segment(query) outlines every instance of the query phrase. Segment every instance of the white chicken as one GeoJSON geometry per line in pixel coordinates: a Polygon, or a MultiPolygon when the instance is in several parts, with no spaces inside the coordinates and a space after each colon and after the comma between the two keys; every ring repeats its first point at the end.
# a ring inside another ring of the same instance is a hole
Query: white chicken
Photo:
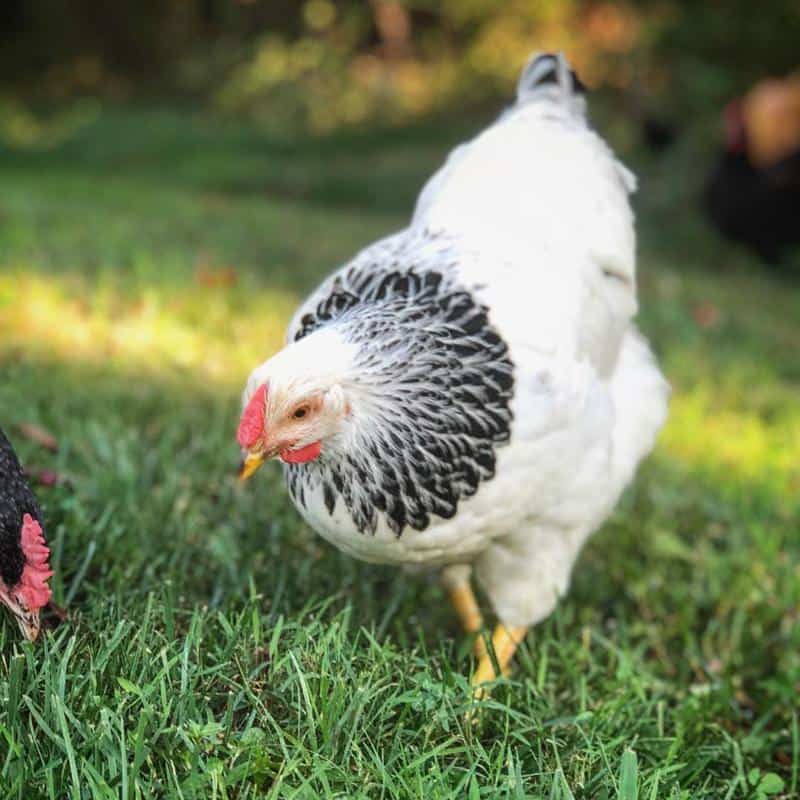
{"type": "MultiPolygon", "coordinates": [[[[568,587],[573,564],[585,540],[605,520],[665,421],[669,388],[632,321],[637,309],[633,217],[628,201],[636,180],[586,122],[583,88],[561,54],[533,57],[519,79],[516,103],[475,139],[456,148],[422,191],[409,227],[367,248],[326,280],[303,304],[289,327],[287,347],[252,371],[246,386],[238,438],[244,457],[241,476],[246,479],[269,457],[281,458],[291,498],[307,523],[335,546],[356,557],[374,563],[438,567],[466,631],[476,632],[483,623],[470,583],[473,569],[500,621],[491,640],[498,669],[504,671],[528,628],[548,616],[568,587]]],[[[493,656],[478,639],[475,685],[495,677],[493,656]]]]}

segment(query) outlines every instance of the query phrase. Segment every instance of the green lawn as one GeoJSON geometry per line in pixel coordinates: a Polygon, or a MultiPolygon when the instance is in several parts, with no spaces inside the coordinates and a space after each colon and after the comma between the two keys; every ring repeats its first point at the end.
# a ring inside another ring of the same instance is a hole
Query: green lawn
{"type": "Polygon", "coordinates": [[[329,547],[298,520],[274,465],[243,489],[235,483],[238,394],[250,368],[279,346],[287,318],[306,289],[358,248],[404,224],[421,181],[475,122],[315,141],[270,139],[247,127],[177,111],[110,111],[86,119],[49,150],[0,150],[0,420],[30,468],[55,468],[66,481],[56,488],[40,488],[54,559],[54,599],[70,607],[71,620],[35,647],[24,643],[7,617],[0,621],[0,786],[3,798],[563,798],[756,798],[797,796],[800,763],[800,293],[790,279],[776,277],[705,229],[692,194],[703,169],[697,150],[684,141],[661,162],[639,158],[642,322],[674,387],[672,416],[657,448],[613,517],[587,547],[576,568],[572,591],[554,616],[529,636],[512,678],[497,687],[475,732],[464,725],[472,657],[436,582],[357,563],[329,547]],[[13,425],[23,420],[39,423],[59,437],[56,456],[19,437],[13,425]],[[230,267],[235,269],[236,285],[207,285],[230,267]]]}

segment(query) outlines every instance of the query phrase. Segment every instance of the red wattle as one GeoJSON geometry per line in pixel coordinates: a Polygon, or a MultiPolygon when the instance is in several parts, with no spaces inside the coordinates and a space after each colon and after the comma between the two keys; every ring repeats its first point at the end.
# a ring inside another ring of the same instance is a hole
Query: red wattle
{"type": "Polygon", "coordinates": [[[51,591],[46,582],[53,574],[49,567],[49,549],[45,543],[41,526],[37,520],[27,513],[23,517],[23,523],[20,539],[20,545],[26,558],[26,562],[19,583],[19,592],[24,598],[29,610],[36,610],[47,604],[51,596],[51,591]]]}
{"type": "Polygon", "coordinates": [[[287,449],[280,452],[279,456],[284,463],[296,464],[305,463],[315,459],[321,454],[321,443],[318,441],[296,450],[287,449]]]}
{"type": "Polygon", "coordinates": [[[243,412],[237,433],[237,440],[242,448],[249,449],[255,445],[262,437],[264,432],[264,421],[267,399],[267,385],[263,384],[255,391],[243,412]]]}

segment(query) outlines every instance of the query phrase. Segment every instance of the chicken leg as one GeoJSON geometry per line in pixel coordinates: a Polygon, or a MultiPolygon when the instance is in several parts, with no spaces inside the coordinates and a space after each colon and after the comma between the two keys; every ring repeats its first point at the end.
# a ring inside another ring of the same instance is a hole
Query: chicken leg
{"type": "MultiPolygon", "coordinates": [[[[505,627],[502,623],[496,626],[492,638],[492,647],[500,674],[507,674],[511,660],[518,646],[526,635],[528,628],[524,626],[505,627]]],[[[471,682],[474,689],[474,696],[479,699],[485,696],[485,689],[481,689],[481,684],[495,679],[497,675],[491,653],[485,651],[480,657],[477,669],[473,675],[471,682]]]]}
{"type": "Polygon", "coordinates": [[[467,634],[477,634],[474,646],[475,655],[481,660],[487,653],[485,640],[480,634],[483,624],[483,618],[470,581],[471,568],[466,565],[453,565],[442,571],[442,581],[448,592],[452,604],[463,628],[467,634]]]}
{"type": "MultiPolygon", "coordinates": [[[[506,626],[502,623],[497,625],[492,636],[492,646],[490,650],[480,632],[483,627],[483,618],[474,593],[470,580],[472,570],[470,565],[450,565],[442,571],[441,578],[463,628],[469,634],[478,634],[474,644],[474,652],[478,660],[478,665],[472,677],[473,696],[474,700],[484,700],[489,692],[483,684],[496,678],[498,674],[507,675],[510,670],[510,663],[518,646],[524,638],[528,630],[528,626],[506,626]],[[499,671],[495,672],[495,660],[499,671]]],[[[474,707],[467,715],[467,720],[475,724],[479,718],[474,707]]]]}

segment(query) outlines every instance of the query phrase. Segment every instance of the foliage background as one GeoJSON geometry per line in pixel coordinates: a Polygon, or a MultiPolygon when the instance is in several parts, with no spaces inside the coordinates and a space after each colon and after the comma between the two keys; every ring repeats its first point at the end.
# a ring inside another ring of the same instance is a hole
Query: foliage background
{"type": "Polygon", "coordinates": [[[399,121],[451,107],[471,107],[506,89],[535,43],[544,49],[564,48],[589,86],[622,89],[628,103],[687,116],[706,110],[767,74],[783,74],[796,67],[800,14],[793,0],[771,0],[755,10],[748,0],[697,3],[690,0],[642,0],[635,2],[584,0],[370,0],[271,0],[124,0],[111,4],[95,0],[6,0],[0,12],[0,81],[7,93],[53,99],[79,95],[126,97],[167,92],[208,99],[215,106],[230,112],[246,112],[267,125],[303,124],[318,132],[375,119],[399,121]]]}

